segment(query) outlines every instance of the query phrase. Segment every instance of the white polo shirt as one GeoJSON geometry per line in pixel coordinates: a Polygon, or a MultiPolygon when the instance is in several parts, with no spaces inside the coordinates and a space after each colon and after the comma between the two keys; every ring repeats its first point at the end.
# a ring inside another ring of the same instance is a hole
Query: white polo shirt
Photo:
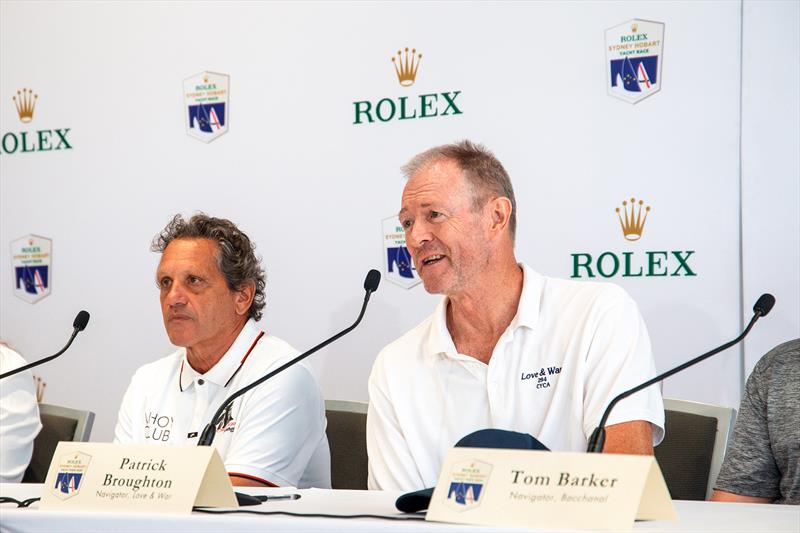
{"type": "MultiPolygon", "coordinates": [[[[34,440],[41,428],[35,385],[30,371],[23,371],[0,381],[0,483],[17,483],[21,481],[32,456],[34,440]]],[[[18,353],[4,345],[0,344],[0,374],[28,364],[18,353]]]]}
{"type": "MultiPolygon", "coordinates": [[[[446,297],[425,321],[381,351],[369,377],[370,402],[367,423],[367,440],[369,460],[369,489],[408,491],[435,486],[445,453],[463,436],[486,427],[530,433],[553,451],[585,451],[589,437],[614,396],[656,375],[647,329],[635,303],[624,290],[612,284],[571,281],[544,277],[523,264],[524,282],[517,313],[495,347],[488,365],[457,352],[446,325],[446,297]]],[[[643,419],[653,424],[655,445],[663,439],[664,411],[659,389],[654,385],[618,403],[611,415],[607,425],[643,419]]]]}
{"type": "MultiPolygon", "coordinates": [[[[228,473],[282,486],[330,488],[330,454],[325,430],[326,424],[323,398],[310,368],[301,362],[279,374],[237,399],[218,426],[213,444],[220,454],[228,473]]],[[[296,356],[297,351],[280,339],[262,333],[251,318],[246,324],[230,348],[217,364],[204,374],[198,374],[188,363],[184,347],[169,356],[139,368],[133,377],[120,408],[114,441],[122,444],[196,445],[203,429],[226,398],[296,356]]]]}

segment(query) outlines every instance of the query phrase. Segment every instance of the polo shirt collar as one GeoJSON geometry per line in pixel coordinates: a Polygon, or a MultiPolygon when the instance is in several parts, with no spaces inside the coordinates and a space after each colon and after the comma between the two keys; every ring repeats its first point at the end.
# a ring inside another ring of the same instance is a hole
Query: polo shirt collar
{"type": "Polygon", "coordinates": [[[220,360],[204,374],[197,373],[188,362],[185,348],[182,356],[179,382],[181,391],[185,391],[194,384],[196,380],[201,378],[207,382],[212,383],[221,387],[225,387],[234,374],[244,362],[244,358],[261,334],[254,320],[252,318],[247,321],[234,342],[220,360]]]}
{"type": "Polygon", "coordinates": [[[538,322],[543,289],[545,278],[530,267],[523,263],[519,263],[523,271],[523,286],[517,313],[510,324],[509,328],[513,330],[519,327],[526,327],[530,329],[534,328],[538,322]]]}
{"type": "MultiPolygon", "coordinates": [[[[544,282],[544,277],[536,272],[526,264],[520,263],[523,273],[523,287],[516,315],[512,320],[507,330],[514,331],[519,327],[534,328],[538,321],[540,304],[544,282]]],[[[441,300],[432,316],[432,323],[425,344],[425,350],[428,355],[444,354],[453,358],[458,353],[447,327],[446,313],[449,300],[446,296],[441,300]]]]}
{"type": "Polygon", "coordinates": [[[457,351],[451,336],[447,327],[446,313],[449,300],[446,296],[440,302],[437,306],[433,314],[433,318],[427,339],[425,343],[425,350],[428,355],[444,354],[453,357],[457,355],[457,351]]]}

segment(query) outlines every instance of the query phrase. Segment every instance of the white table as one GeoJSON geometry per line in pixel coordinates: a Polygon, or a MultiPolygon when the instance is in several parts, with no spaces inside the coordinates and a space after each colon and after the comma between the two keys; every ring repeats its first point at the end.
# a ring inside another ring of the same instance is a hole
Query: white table
{"type": "MultiPolygon", "coordinates": [[[[30,508],[17,508],[12,504],[0,504],[0,532],[95,532],[168,531],[172,533],[185,532],[260,531],[415,531],[520,531],[519,529],[474,527],[417,521],[396,521],[373,518],[348,519],[246,514],[230,514],[214,515],[196,512],[185,515],[113,513],[54,512],[39,511],[34,503],[30,508]]],[[[635,523],[633,531],[672,532],[800,532],[800,506],[674,501],[679,518],[677,521],[652,521],[635,523]]],[[[400,493],[369,491],[340,491],[315,489],[291,491],[287,489],[254,489],[246,491],[253,494],[279,494],[294,492],[302,496],[296,501],[267,502],[261,505],[241,508],[252,512],[275,511],[345,515],[360,514],[400,517],[407,516],[394,510],[394,501],[400,493]]],[[[43,486],[30,484],[1,484],[0,496],[9,496],[21,500],[40,495],[43,486]]]]}

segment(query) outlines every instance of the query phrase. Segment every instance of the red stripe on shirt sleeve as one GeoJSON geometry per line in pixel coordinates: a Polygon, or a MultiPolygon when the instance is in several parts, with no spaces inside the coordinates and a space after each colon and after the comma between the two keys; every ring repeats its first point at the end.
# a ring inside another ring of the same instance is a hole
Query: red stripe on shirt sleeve
{"type": "Polygon", "coordinates": [[[265,485],[269,487],[279,487],[279,486],[267,480],[254,476],[248,474],[233,472],[228,472],[228,476],[235,476],[244,478],[256,481],[265,485]]]}

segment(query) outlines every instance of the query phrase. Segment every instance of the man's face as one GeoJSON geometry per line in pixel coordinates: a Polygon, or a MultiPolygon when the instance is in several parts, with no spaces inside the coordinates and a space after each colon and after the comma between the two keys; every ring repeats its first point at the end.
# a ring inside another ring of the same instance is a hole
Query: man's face
{"type": "Polygon", "coordinates": [[[400,220],[405,232],[407,246],[412,256],[416,268],[428,292],[449,295],[454,295],[469,288],[470,283],[488,263],[490,250],[486,241],[486,216],[481,209],[474,211],[473,206],[474,193],[458,165],[451,160],[440,160],[421,168],[409,178],[403,192],[400,220]]]}
{"type": "Polygon", "coordinates": [[[205,344],[211,344],[242,321],[241,310],[237,313],[237,292],[229,290],[217,262],[218,244],[209,239],[174,239],[163,252],[156,275],[158,285],[160,289],[160,300],[165,328],[172,343],[177,346],[191,348],[205,344]]]}

